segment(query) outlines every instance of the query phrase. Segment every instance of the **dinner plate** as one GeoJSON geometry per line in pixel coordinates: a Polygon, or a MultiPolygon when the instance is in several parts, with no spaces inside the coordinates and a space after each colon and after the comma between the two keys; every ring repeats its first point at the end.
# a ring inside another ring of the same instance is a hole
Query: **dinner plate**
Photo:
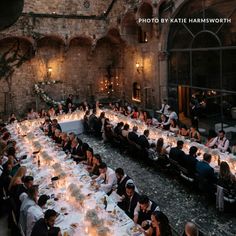
{"type": "Polygon", "coordinates": [[[141,231],[137,229],[137,231],[135,230],[133,230],[135,226],[131,226],[133,227],[128,227],[127,230],[128,235],[131,236],[137,236],[142,235],[142,232],[141,231]]]}

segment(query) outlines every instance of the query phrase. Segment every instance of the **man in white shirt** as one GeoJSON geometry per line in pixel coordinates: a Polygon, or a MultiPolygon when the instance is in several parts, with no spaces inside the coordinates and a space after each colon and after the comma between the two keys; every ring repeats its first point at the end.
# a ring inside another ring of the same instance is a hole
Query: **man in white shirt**
{"type": "Polygon", "coordinates": [[[170,106],[167,104],[167,99],[163,99],[163,102],[160,110],[156,111],[158,113],[163,114],[167,116],[169,115],[169,111],[168,110],[170,106]]]}
{"type": "Polygon", "coordinates": [[[225,136],[225,132],[224,130],[220,130],[218,134],[218,137],[214,138],[212,142],[209,143],[209,147],[213,148],[217,148],[218,149],[222,152],[226,152],[229,148],[229,141],[225,136]]]}
{"type": "Polygon", "coordinates": [[[99,166],[99,170],[100,174],[98,178],[95,179],[96,182],[101,185],[100,186],[99,189],[103,191],[108,194],[111,193],[112,189],[116,186],[117,180],[116,176],[115,171],[108,167],[107,167],[106,163],[102,162],[99,166]]]}
{"type": "Polygon", "coordinates": [[[40,219],[44,217],[43,209],[47,202],[47,201],[50,197],[46,195],[41,195],[39,199],[38,200],[38,204],[36,204],[36,203],[29,208],[27,212],[27,219],[26,224],[27,222],[26,232],[26,236],[31,236],[31,233],[34,226],[36,222],[40,219]]]}
{"type": "Polygon", "coordinates": [[[136,223],[142,225],[142,227],[144,227],[149,223],[150,223],[151,218],[151,214],[155,211],[159,211],[160,209],[158,205],[157,207],[157,204],[149,200],[149,198],[145,195],[144,195],[140,196],[140,197],[136,207],[134,211],[134,223],[136,223]]]}
{"type": "Polygon", "coordinates": [[[162,125],[169,125],[172,118],[173,119],[177,121],[178,121],[178,116],[176,112],[175,112],[170,106],[168,110],[169,112],[169,116],[167,122],[166,122],[162,125]]]}
{"type": "Polygon", "coordinates": [[[24,198],[24,199],[21,205],[20,210],[19,226],[22,231],[22,232],[26,233],[27,219],[27,212],[30,207],[36,204],[38,197],[38,187],[36,186],[32,186],[28,191],[28,196],[24,198]]]}

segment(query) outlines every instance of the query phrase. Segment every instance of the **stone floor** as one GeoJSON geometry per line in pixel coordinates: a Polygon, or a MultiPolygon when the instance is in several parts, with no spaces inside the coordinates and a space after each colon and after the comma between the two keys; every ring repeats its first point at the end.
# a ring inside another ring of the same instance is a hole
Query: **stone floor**
{"type": "Polygon", "coordinates": [[[151,167],[149,167],[145,164],[138,162],[126,155],[121,153],[116,149],[92,137],[82,135],[81,139],[89,144],[94,149],[95,153],[99,153],[107,164],[114,169],[120,167],[121,167],[125,170],[127,174],[133,178],[140,192],[147,194],[152,199],[159,204],[161,209],[168,217],[173,228],[181,235],[186,221],[190,220],[196,223],[206,235],[232,236],[236,234],[236,215],[228,214],[219,215],[215,209],[214,204],[210,206],[206,204],[203,197],[198,194],[188,186],[185,185],[175,178],[171,177],[162,171],[158,171],[151,167]]]}
{"type": "MultiPolygon", "coordinates": [[[[210,206],[206,205],[203,197],[199,195],[177,179],[172,177],[162,171],[158,171],[142,163],[138,162],[124,154],[120,154],[118,150],[92,137],[82,135],[81,139],[89,144],[94,149],[95,153],[99,153],[107,164],[114,169],[120,167],[122,167],[126,172],[129,175],[133,178],[140,192],[148,195],[152,199],[159,204],[160,208],[168,217],[172,226],[176,230],[177,235],[181,235],[185,223],[190,220],[196,223],[206,235],[228,236],[236,236],[236,215],[228,214],[219,215],[216,211],[214,205],[210,206]]],[[[7,223],[6,217],[0,218],[0,236],[8,236],[7,223]]]]}

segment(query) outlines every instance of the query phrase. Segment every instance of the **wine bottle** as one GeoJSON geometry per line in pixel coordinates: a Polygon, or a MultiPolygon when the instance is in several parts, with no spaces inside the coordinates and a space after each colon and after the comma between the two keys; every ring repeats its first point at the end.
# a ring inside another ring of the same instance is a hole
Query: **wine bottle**
{"type": "Polygon", "coordinates": [[[104,196],[104,207],[105,205],[104,209],[106,210],[108,202],[107,201],[106,196],[104,196]]]}
{"type": "Polygon", "coordinates": [[[40,168],[40,158],[38,156],[38,168],[40,168]]]}

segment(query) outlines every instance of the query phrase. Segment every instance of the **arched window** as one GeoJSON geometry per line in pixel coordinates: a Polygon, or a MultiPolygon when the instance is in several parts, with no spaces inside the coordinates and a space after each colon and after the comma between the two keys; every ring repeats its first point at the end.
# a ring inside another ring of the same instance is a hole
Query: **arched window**
{"type": "Polygon", "coordinates": [[[202,105],[200,115],[202,121],[206,117],[206,123],[209,117],[215,120],[210,125],[219,122],[223,123],[232,118],[230,113],[232,107],[236,107],[236,63],[235,59],[236,53],[236,7],[233,1],[214,1],[210,2],[206,0],[200,1],[195,0],[191,1],[187,1],[181,8],[175,18],[184,19],[188,21],[184,24],[171,24],[168,40],[169,64],[168,83],[168,92],[169,100],[173,106],[186,116],[190,116],[191,110],[190,105],[191,96],[194,94],[202,105]],[[211,22],[207,22],[210,18],[211,22]],[[222,18],[222,22],[218,21],[222,18]],[[216,20],[213,24],[212,20],[216,20]]]}
{"type": "Polygon", "coordinates": [[[136,101],[139,101],[140,103],[141,99],[141,88],[139,83],[135,82],[133,84],[133,95],[132,99],[136,101]]]}

